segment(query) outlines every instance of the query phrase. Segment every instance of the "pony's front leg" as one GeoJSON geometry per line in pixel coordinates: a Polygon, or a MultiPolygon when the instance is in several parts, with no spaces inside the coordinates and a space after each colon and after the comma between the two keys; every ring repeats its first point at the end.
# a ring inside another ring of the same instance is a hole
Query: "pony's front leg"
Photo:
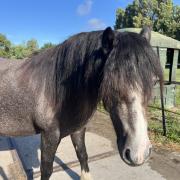
{"type": "Polygon", "coordinates": [[[92,180],[92,178],[89,171],[88,160],[88,156],[86,151],[85,142],[85,134],[86,128],[83,128],[83,129],[72,134],[71,135],[71,139],[73,144],[79,161],[81,166],[81,180],[92,180]]]}
{"type": "Polygon", "coordinates": [[[53,163],[56,151],[58,146],[60,142],[60,133],[59,129],[51,129],[47,131],[43,131],[41,134],[41,180],[49,180],[50,177],[53,171],[53,163]]]}

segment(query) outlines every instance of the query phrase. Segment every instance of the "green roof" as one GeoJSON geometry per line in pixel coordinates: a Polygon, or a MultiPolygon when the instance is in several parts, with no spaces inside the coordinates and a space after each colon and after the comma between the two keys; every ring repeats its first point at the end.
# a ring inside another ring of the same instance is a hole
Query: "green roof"
{"type": "MultiPolygon", "coordinates": [[[[154,46],[169,48],[180,49],[180,41],[176,40],[172,38],[161,34],[157,32],[152,31],[151,36],[151,45],[154,46]]],[[[116,30],[122,32],[126,31],[139,33],[141,30],[141,28],[126,28],[122,29],[116,30]]]]}

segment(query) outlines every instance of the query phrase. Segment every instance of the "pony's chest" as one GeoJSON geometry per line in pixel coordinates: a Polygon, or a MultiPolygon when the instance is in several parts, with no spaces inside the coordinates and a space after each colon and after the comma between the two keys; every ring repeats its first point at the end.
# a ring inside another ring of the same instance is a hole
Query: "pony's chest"
{"type": "Polygon", "coordinates": [[[95,109],[95,107],[93,107],[89,104],[86,103],[75,107],[74,108],[68,107],[64,109],[63,110],[60,115],[59,117],[61,133],[65,136],[71,134],[76,131],[84,127],[87,123],[93,113],[95,109]]]}

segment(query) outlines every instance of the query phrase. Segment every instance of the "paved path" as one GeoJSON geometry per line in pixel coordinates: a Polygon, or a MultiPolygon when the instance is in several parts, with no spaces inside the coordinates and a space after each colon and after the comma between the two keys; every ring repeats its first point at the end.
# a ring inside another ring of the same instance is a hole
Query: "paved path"
{"type": "MultiPolygon", "coordinates": [[[[109,117],[101,113],[97,112],[91,121],[88,126],[88,131],[86,134],[86,139],[87,149],[89,156],[89,163],[92,175],[94,179],[103,180],[165,180],[163,179],[172,180],[178,180],[180,176],[180,153],[164,151],[165,150],[154,149],[152,156],[149,162],[139,167],[130,167],[125,164],[120,158],[116,148],[114,131],[110,122],[109,117]]],[[[56,180],[60,179],[67,180],[78,180],[80,173],[80,168],[70,138],[66,136],[62,141],[57,151],[54,164],[54,172],[50,180],[56,180]]],[[[32,180],[32,177],[37,180],[40,179],[40,171],[39,167],[40,163],[40,136],[32,136],[34,137],[17,138],[13,139],[12,144],[15,146],[23,165],[26,172],[32,180]]],[[[11,179],[12,175],[7,169],[8,165],[7,160],[9,160],[9,164],[12,164],[12,158],[10,155],[9,157],[5,156],[8,152],[8,145],[6,148],[0,149],[0,173],[2,176],[1,169],[7,179],[11,179]]],[[[6,143],[6,141],[4,141],[4,148],[6,143]]],[[[18,180],[20,178],[13,178],[18,180]]],[[[0,141],[1,145],[3,143],[0,141]]]]}
{"type": "MultiPolygon", "coordinates": [[[[119,155],[115,155],[110,157],[109,157],[95,161],[91,163],[90,164],[91,173],[93,178],[99,180],[163,180],[165,179],[162,175],[151,169],[151,168],[147,163],[143,166],[135,168],[130,167],[126,165],[120,160],[119,159],[119,155]]],[[[54,175],[50,178],[53,180],[61,179],[65,180],[69,180],[73,179],[75,180],[79,180],[79,176],[75,173],[81,174],[80,173],[79,167],[74,167],[76,168],[73,168],[69,171],[63,171],[52,174],[54,175]]]]}
{"type": "Polygon", "coordinates": [[[26,175],[23,169],[21,162],[17,153],[15,149],[13,147],[10,138],[4,137],[0,137],[0,180],[24,180],[26,179],[26,175]]]}

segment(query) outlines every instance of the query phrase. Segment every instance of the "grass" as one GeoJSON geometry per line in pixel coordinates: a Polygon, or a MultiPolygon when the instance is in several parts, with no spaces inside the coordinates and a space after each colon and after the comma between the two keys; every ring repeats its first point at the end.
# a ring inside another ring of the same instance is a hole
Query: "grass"
{"type": "Polygon", "coordinates": [[[151,139],[155,142],[157,143],[161,143],[162,145],[166,145],[174,143],[180,146],[180,110],[178,109],[170,109],[170,110],[165,112],[166,118],[166,120],[167,134],[165,138],[163,135],[162,120],[161,115],[161,111],[157,109],[153,108],[149,108],[149,115],[150,119],[149,122],[149,126],[150,134],[152,135],[151,139]]]}
{"type": "MultiPolygon", "coordinates": [[[[161,114],[161,110],[160,110],[156,108],[149,108],[149,117],[150,115],[149,127],[150,137],[152,141],[156,144],[163,146],[168,147],[179,150],[180,152],[180,87],[178,84],[176,87],[176,107],[170,108],[172,109],[167,109],[167,111],[165,111],[166,119],[167,134],[165,138],[163,135],[162,120],[161,114]]],[[[166,69],[164,71],[164,79],[167,80],[168,80],[169,76],[169,71],[170,70],[166,69]]],[[[176,72],[176,81],[179,81],[180,83],[180,69],[177,69],[176,72]]]]}
{"type": "MultiPolygon", "coordinates": [[[[176,105],[179,109],[180,111],[180,85],[178,86],[176,86],[176,105]]],[[[176,81],[180,82],[180,69],[179,69],[177,70],[176,71],[176,81]]]]}

